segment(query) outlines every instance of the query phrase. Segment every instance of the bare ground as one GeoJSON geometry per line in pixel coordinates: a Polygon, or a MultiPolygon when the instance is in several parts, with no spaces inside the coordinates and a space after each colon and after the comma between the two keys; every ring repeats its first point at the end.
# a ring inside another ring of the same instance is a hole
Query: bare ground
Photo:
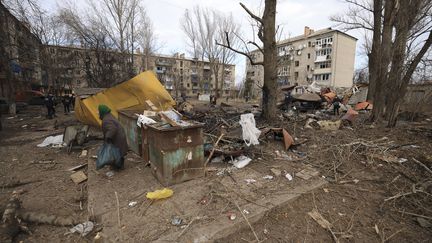
{"type": "MultiPolygon", "coordinates": [[[[432,122],[424,120],[420,122],[400,123],[396,129],[387,129],[380,124],[372,126],[366,125],[361,117],[353,130],[346,128],[336,131],[303,130],[304,121],[295,122],[284,119],[274,122],[273,126],[286,127],[293,136],[302,139],[307,139],[306,143],[295,148],[296,152],[288,152],[294,157],[304,152],[306,157],[300,160],[276,159],[276,150],[282,151],[281,143],[266,139],[251,155],[255,159],[247,168],[267,175],[270,168],[276,167],[293,173],[305,165],[310,165],[319,171],[330,183],[324,188],[304,195],[286,207],[274,209],[253,226],[260,240],[266,242],[328,242],[332,241],[379,242],[429,242],[432,237],[432,228],[420,226],[418,217],[431,223],[432,215],[431,189],[432,174],[413,159],[419,161],[429,168],[432,168],[432,147],[431,140],[432,122]],[[332,224],[330,229],[324,229],[307,214],[315,209],[332,224]],[[391,161],[390,155],[399,158],[407,158],[406,162],[391,161]]],[[[54,129],[54,120],[47,120],[43,117],[44,109],[34,108],[12,119],[4,118],[4,130],[0,132],[0,186],[14,179],[31,183],[14,188],[0,188],[0,207],[2,211],[12,191],[20,189],[26,190],[21,196],[24,208],[58,215],[72,215],[83,222],[89,218],[86,201],[81,206],[77,200],[83,194],[87,194],[87,182],[76,186],[71,180],[68,168],[87,162],[87,158],[79,158],[81,149],[74,150],[70,155],[63,149],[35,147],[48,135],[61,134],[65,126],[74,122],[73,115],[67,116],[60,114],[57,120],[58,129],[54,129]]],[[[32,235],[20,234],[15,241],[36,242],[73,242],[92,241],[94,233],[84,238],[74,234],[66,234],[69,228],[46,225],[29,225],[32,235]]],[[[247,228],[219,242],[253,242],[255,238],[251,230],[247,228]]],[[[127,167],[145,169],[143,165],[137,162],[126,161],[127,167]]],[[[92,150],[101,142],[96,140],[86,145],[92,150]]],[[[137,232],[146,231],[144,226],[130,229],[137,232]]],[[[303,181],[299,178],[294,177],[294,181],[303,181]]],[[[162,219],[169,223],[170,219],[162,219]]],[[[98,225],[98,230],[104,226],[98,225]]]]}

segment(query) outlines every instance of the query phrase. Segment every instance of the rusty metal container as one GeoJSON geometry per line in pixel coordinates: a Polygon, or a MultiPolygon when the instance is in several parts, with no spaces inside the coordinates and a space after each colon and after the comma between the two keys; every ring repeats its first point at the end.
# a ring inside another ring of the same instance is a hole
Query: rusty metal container
{"type": "Polygon", "coordinates": [[[137,117],[135,114],[140,113],[143,111],[125,110],[119,110],[118,113],[118,118],[119,122],[123,128],[126,136],[129,149],[136,153],[136,154],[140,155],[142,154],[142,150],[141,141],[142,143],[141,134],[142,136],[141,128],[137,126],[137,117]]]}
{"type": "Polygon", "coordinates": [[[158,124],[148,125],[146,130],[149,153],[149,159],[152,170],[152,172],[162,185],[167,186],[204,176],[204,155],[203,124],[199,123],[194,123],[186,127],[181,126],[175,127],[158,127],[158,124]]]}

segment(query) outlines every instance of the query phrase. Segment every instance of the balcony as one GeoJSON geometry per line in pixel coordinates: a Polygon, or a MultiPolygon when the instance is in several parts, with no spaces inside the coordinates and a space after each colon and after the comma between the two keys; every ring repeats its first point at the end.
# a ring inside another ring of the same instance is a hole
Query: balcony
{"type": "Polygon", "coordinates": [[[160,59],[159,58],[156,62],[157,65],[166,66],[170,66],[174,65],[174,62],[170,60],[160,59]]]}

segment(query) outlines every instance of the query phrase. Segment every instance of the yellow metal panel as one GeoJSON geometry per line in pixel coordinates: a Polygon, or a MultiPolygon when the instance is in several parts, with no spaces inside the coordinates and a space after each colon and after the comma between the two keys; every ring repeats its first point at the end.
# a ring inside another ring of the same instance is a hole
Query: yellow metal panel
{"type": "Polygon", "coordinates": [[[145,101],[148,100],[152,101],[160,110],[165,110],[175,105],[175,102],[156,77],[152,71],[146,71],[127,81],[82,100],[77,98],[75,106],[75,114],[78,120],[85,124],[96,126],[101,126],[101,121],[98,115],[98,105],[103,104],[107,105],[112,111],[112,113],[117,119],[118,115],[118,110],[124,109],[136,106],[143,106],[145,101]]]}

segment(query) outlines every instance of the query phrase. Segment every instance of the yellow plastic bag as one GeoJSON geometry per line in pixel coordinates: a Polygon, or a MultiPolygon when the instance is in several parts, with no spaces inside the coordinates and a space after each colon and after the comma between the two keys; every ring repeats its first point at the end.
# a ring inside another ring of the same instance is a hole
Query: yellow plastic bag
{"type": "Polygon", "coordinates": [[[153,192],[148,192],[146,195],[147,198],[153,200],[168,198],[172,196],[173,195],[173,191],[172,190],[168,188],[165,188],[161,190],[157,190],[153,192]]]}

